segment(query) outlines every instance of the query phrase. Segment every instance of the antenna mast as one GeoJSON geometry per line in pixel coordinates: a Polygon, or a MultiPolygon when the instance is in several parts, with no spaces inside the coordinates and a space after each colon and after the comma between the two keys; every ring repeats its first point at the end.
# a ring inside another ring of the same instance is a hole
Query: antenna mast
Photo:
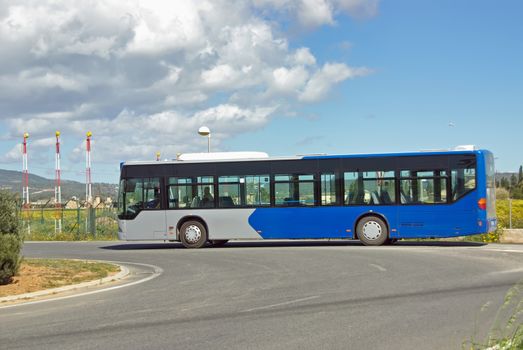
{"type": "Polygon", "coordinates": [[[55,209],[56,207],[55,214],[55,233],[61,233],[62,229],[62,222],[60,213],[61,209],[61,180],[60,157],[60,132],[56,130],[55,134],[56,138],[56,144],[55,167],[55,209]]]}
{"type": "Polygon", "coordinates": [[[92,134],[89,130],[86,134],[86,189],[86,205],[91,205],[92,203],[92,190],[91,169],[91,138],[92,134]]]}
{"type": "Polygon", "coordinates": [[[22,176],[23,180],[22,195],[22,200],[23,208],[29,208],[30,204],[29,197],[29,177],[28,168],[27,145],[27,140],[29,136],[30,135],[26,132],[23,136],[23,146],[22,150],[23,158],[22,156],[23,163],[23,167],[22,176]]]}

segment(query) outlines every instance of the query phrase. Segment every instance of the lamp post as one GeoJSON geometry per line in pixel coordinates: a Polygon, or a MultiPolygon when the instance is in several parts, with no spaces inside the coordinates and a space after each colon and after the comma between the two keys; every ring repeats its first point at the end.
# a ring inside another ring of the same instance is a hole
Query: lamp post
{"type": "Polygon", "coordinates": [[[208,153],[210,153],[210,146],[211,132],[209,128],[205,126],[203,126],[198,129],[198,134],[202,136],[207,136],[208,140],[208,153]]]}

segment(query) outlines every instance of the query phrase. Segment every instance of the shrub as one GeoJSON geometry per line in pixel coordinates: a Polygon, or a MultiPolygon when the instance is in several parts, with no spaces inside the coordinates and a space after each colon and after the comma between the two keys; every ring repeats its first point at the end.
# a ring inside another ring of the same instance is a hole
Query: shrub
{"type": "Polygon", "coordinates": [[[18,271],[21,259],[20,256],[20,252],[23,242],[23,238],[20,233],[19,226],[19,221],[16,198],[10,192],[4,191],[0,191],[0,284],[6,284],[10,282],[12,278],[18,271]]]}
{"type": "Polygon", "coordinates": [[[505,200],[509,198],[509,192],[505,188],[499,187],[497,188],[496,189],[496,199],[499,200],[505,200]]]}

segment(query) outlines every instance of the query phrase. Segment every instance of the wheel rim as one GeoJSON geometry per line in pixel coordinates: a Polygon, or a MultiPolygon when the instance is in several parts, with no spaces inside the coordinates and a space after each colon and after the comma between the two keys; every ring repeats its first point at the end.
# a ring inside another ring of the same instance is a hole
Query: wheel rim
{"type": "Polygon", "coordinates": [[[368,221],[363,225],[362,232],[364,237],[369,240],[377,240],[382,234],[382,228],[380,224],[378,222],[374,221],[368,221]]]}
{"type": "Polygon", "coordinates": [[[189,225],[185,230],[185,237],[187,242],[190,243],[195,243],[199,241],[202,236],[202,232],[200,228],[198,226],[194,225],[189,225]]]}

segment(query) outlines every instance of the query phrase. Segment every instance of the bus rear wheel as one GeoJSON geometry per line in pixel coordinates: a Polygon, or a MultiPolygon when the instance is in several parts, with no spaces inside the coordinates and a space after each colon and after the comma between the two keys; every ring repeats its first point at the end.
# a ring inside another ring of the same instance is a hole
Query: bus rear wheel
{"type": "Polygon", "coordinates": [[[182,243],[185,248],[201,248],[206,244],[207,240],[207,232],[204,226],[201,222],[197,221],[187,221],[181,226],[180,231],[180,239],[182,243]]]}
{"type": "Polygon", "coordinates": [[[358,223],[356,229],[357,234],[359,239],[364,245],[371,246],[377,246],[382,245],[388,241],[388,230],[387,226],[384,221],[380,218],[376,216],[368,216],[361,219],[358,223]]]}

